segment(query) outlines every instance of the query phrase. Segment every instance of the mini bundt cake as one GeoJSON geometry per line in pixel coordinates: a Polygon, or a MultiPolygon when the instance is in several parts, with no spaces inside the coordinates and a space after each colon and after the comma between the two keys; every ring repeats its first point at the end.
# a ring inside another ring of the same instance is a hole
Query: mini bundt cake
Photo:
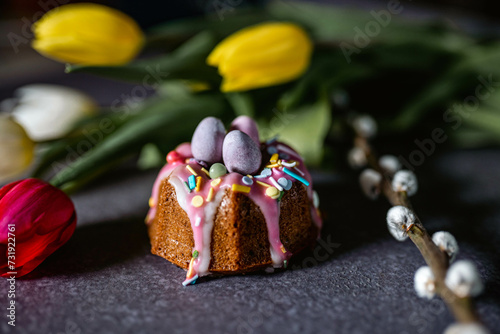
{"type": "Polygon", "coordinates": [[[155,182],[150,200],[150,210],[146,219],[152,247],[152,253],[161,256],[180,267],[188,270],[184,285],[195,283],[197,278],[211,273],[224,274],[243,273],[271,267],[277,268],[286,267],[291,256],[314,244],[319,235],[322,223],[319,213],[317,193],[313,192],[311,178],[299,154],[288,146],[275,140],[260,143],[256,123],[248,117],[242,116],[234,120],[227,135],[222,121],[212,117],[205,118],[196,129],[191,143],[181,144],[167,155],[167,163],[160,172],[155,182]]]}

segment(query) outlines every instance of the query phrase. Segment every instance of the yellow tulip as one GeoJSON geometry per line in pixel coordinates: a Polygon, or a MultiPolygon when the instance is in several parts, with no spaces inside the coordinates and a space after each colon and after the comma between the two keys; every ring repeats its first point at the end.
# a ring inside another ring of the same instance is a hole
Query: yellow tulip
{"type": "Polygon", "coordinates": [[[216,46],[206,60],[209,65],[218,67],[219,72],[223,78],[221,89],[223,92],[236,91],[242,91],[284,83],[295,79],[304,73],[309,64],[312,51],[312,42],[304,30],[299,26],[289,23],[265,23],[245,28],[229,36],[216,46]]]}
{"type": "Polygon", "coordinates": [[[87,3],[79,3],[62,6],[54,9],[45,14],[39,21],[35,22],[32,28],[35,36],[31,46],[45,56],[63,62],[86,65],[118,65],[126,63],[133,59],[142,48],[144,41],[144,35],[135,21],[124,13],[102,5],[87,3]]]}
{"type": "Polygon", "coordinates": [[[0,156],[2,157],[0,160],[0,185],[20,175],[28,169],[34,157],[34,144],[20,125],[12,120],[9,116],[4,115],[0,115],[0,156]]]}

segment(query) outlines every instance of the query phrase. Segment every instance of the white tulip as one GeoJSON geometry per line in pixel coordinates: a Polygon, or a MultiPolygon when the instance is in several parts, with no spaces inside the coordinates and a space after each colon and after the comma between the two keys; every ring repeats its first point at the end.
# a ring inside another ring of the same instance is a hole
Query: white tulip
{"type": "Polygon", "coordinates": [[[32,140],[37,141],[42,141],[60,138],[65,135],[78,120],[85,116],[94,114],[96,111],[96,104],[91,98],[79,91],[69,88],[61,86],[45,84],[32,84],[17,89],[13,99],[16,103],[11,112],[13,117],[26,131],[32,140]]]}

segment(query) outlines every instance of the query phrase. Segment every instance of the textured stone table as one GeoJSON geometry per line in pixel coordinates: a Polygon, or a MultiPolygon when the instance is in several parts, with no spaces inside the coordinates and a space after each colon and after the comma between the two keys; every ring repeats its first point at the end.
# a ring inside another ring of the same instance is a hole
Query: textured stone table
{"type": "MultiPolygon", "coordinates": [[[[418,298],[413,289],[413,273],[424,261],[410,241],[400,243],[391,238],[385,227],[385,215],[388,205],[384,200],[370,202],[360,195],[354,175],[343,177],[318,174],[316,178],[323,208],[327,213],[322,241],[314,251],[293,262],[291,270],[272,274],[258,274],[201,280],[194,286],[185,287],[181,285],[185,272],[161,258],[150,254],[144,221],[150,189],[157,171],[143,172],[123,170],[108,179],[97,182],[74,196],[79,218],[78,226],[72,239],[29,276],[17,280],[16,303],[17,307],[16,328],[9,327],[4,314],[0,324],[0,333],[185,333],[193,331],[205,333],[440,333],[453,319],[440,299],[429,301],[418,298]]],[[[500,270],[499,265],[500,225],[500,193],[498,189],[500,178],[500,150],[449,153],[419,169],[421,189],[413,202],[430,232],[444,229],[457,236],[462,251],[458,259],[471,259],[477,263],[486,287],[484,294],[477,299],[479,312],[489,327],[500,331],[500,270]]],[[[0,307],[6,314],[8,282],[0,280],[0,307]]]]}

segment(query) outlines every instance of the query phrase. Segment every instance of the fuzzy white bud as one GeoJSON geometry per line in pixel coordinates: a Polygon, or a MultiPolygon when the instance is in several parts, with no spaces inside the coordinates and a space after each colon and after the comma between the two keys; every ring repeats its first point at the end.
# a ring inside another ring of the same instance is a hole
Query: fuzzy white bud
{"type": "Polygon", "coordinates": [[[484,287],[478,272],[475,266],[471,261],[465,260],[455,262],[448,270],[445,280],[445,283],[449,289],[453,291],[456,295],[460,297],[477,296],[482,292],[484,287]]]}
{"type": "Polygon", "coordinates": [[[445,231],[441,231],[433,234],[432,239],[433,241],[442,251],[447,253],[450,259],[450,262],[453,262],[459,250],[458,244],[455,238],[451,233],[445,231]]]}
{"type": "Polygon", "coordinates": [[[387,217],[387,224],[389,231],[397,241],[404,241],[408,237],[407,230],[411,225],[415,223],[415,217],[412,211],[407,208],[403,206],[395,206],[388,210],[387,217]]]}
{"type": "Polygon", "coordinates": [[[366,115],[360,115],[355,117],[352,122],[352,125],[357,134],[362,137],[367,138],[371,138],[375,136],[377,132],[377,124],[373,117],[370,116],[365,114],[366,115]]]}
{"type": "Polygon", "coordinates": [[[353,147],[348,153],[348,157],[347,157],[349,165],[353,168],[360,168],[366,165],[367,163],[367,158],[365,153],[362,148],[357,147],[353,147]]]}
{"type": "Polygon", "coordinates": [[[450,325],[445,329],[444,334],[490,334],[490,331],[482,325],[478,323],[455,323],[450,325]]]}
{"type": "Polygon", "coordinates": [[[365,169],[360,175],[359,180],[361,187],[363,191],[366,196],[373,200],[379,196],[380,192],[380,184],[382,180],[381,174],[376,171],[372,169],[365,169]]]}
{"type": "Polygon", "coordinates": [[[414,286],[418,296],[424,298],[431,299],[435,294],[435,279],[431,269],[427,266],[423,266],[418,269],[415,274],[414,279],[414,286]]]}
{"type": "Polygon", "coordinates": [[[418,189],[418,182],[416,176],[413,172],[406,170],[399,170],[394,176],[392,182],[392,186],[393,190],[397,192],[406,191],[407,195],[410,196],[414,195],[418,189]]]}
{"type": "Polygon", "coordinates": [[[379,164],[382,169],[387,173],[392,174],[390,175],[394,174],[402,168],[401,164],[399,160],[396,156],[390,155],[383,155],[379,160],[379,164]]]}

